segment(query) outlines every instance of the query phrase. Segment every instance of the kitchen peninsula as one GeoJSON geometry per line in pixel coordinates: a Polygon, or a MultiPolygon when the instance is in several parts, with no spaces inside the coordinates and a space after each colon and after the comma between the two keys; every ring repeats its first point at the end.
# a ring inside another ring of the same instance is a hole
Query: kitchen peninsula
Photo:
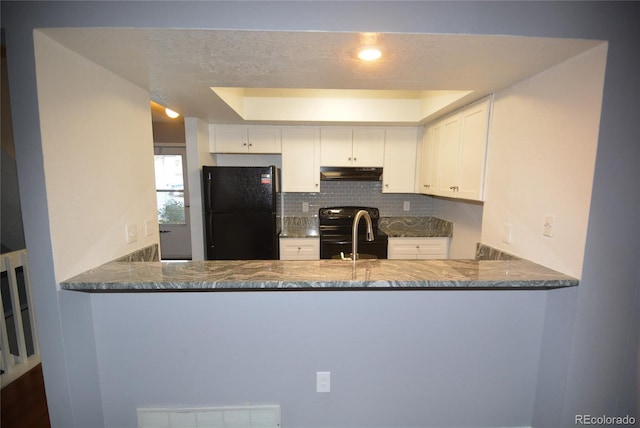
{"type": "Polygon", "coordinates": [[[244,291],[363,290],[494,289],[548,289],[577,286],[578,280],[526,260],[518,259],[502,260],[361,260],[356,262],[336,260],[298,261],[264,260],[232,261],[152,262],[115,261],[103,265],[61,283],[61,289],[86,292],[218,291],[244,291]]]}

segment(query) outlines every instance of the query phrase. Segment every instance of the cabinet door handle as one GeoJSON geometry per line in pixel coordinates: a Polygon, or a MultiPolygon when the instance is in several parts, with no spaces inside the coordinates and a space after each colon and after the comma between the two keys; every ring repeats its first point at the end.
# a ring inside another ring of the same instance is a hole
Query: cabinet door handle
{"type": "Polygon", "coordinates": [[[352,157],[348,157],[348,161],[352,161],[352,157]]]}

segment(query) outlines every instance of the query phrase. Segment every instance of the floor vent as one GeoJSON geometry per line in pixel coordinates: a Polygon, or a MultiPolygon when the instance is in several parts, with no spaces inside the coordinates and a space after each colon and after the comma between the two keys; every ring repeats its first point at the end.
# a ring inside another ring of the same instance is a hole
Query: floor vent
{"type": "Polygon", "coordinates": [[[138,428],[281,428],[281,422],[280,405],[244,405],[242,406],[225,406],[205,408],[137,408],[138,428]]]}

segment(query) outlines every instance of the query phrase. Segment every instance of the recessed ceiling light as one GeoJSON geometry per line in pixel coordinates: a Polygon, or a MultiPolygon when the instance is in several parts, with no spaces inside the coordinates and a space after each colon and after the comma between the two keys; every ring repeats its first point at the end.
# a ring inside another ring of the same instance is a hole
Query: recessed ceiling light
{"type": "Polygon", "coordinates": [[[180,116],[179,113],[176,112],[168,108],[165,108],[165,112],[167,116],[173,119],[174,119],[180,116]]]}
{"type": "Polygon", "coordinates": [[[361,49],[358,53],[358,57],[363,60],[368,61],[376,60],[380,58],[382,56],[382,52],[378,48],[374,47],[366,47],[361,49]]]}

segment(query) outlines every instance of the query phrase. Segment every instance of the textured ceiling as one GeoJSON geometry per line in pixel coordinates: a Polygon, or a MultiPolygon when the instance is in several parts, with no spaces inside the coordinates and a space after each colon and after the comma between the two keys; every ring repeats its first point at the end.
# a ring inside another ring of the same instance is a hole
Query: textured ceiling
{"type": "MultiPolygon", "coordinates": [[[[520,81],[597,45],[599,41],[501,36],[413,34],[399,33],[295,32],[179,29],[65,28],[40,30],[50,37],[74,51],[148,90],[153,100],[188,116],[200,117],[210,123],[239,122],[243,119],[212,91],[211,87],[256,88],[341,89],[415,91],[465,90],[473,92],[455,103],[451,108],[464,104],[520,81]],[[383,50],[383,58],[375,63],[365,63],[356,58],[356,50],[364,44],[374,44],[383,50]]],[[[283,117],[280,123],[287,123],[287,118],[283,117]]]]}

